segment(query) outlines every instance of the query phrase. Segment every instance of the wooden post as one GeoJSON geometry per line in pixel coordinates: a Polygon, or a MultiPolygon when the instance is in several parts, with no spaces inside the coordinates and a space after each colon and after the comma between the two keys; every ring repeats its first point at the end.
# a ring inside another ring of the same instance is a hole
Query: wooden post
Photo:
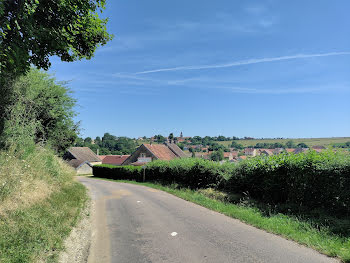
{"type": "Polygon", "coordinates": [[[145,182],[145,172],[146,166],[141,167],[143,168],[143,182],[145,182]]]}

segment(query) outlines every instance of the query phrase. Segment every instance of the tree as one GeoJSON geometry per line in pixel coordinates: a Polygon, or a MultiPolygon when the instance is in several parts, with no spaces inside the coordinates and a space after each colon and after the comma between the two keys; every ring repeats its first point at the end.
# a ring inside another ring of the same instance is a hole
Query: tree
{"type": "Polygon", "coordinates": [[[244,148],[243,145],[240,144],[235,141],[232,141],[231,146],[232,148],[239,149],[243,149],[244,148]]]}
{"type": "Polygon", "coordinates": [[[297,146],[297,147],[302,148],[310,148],[304,143],[299,143],[297,146]]]}
{"type": "Polygon", "coordinates": [[[92,142],[92,141],[91,137],[87,137],[84,139],[84,143],[87,144],[91,144],[92,142]]]}
{"type": "Polygon", "coordinates": [[[70,62],[84,58],[89,60],[93,55],[97,46],[106,44],[113,36],[106,32],[106,27],[107,19],[101,19],[99,15],[105,7],[105,0],[76,0],[72,1],[62,0],[0,0],[0,135],[4,127],[4,122],[7,117],[5,113],[12,95],[12,90],[13,84],[16,78],[26,74],[29,70],[31,65],[47,70],[51,66],[49,58],[52,56],[57,56],[63,61],[70,62]]]}
{"type": "Polygon", "coordinates": [[[296,148],[296,145],[293,140],[289,140],[286,144],[286,147],[289,148],[296,148]]]}
{"type": "Polygon", "coordinates": [[[169,140],[172,140],[174,137],[173,133],[170,133],[168,137],[169,140]]]}
{"type": "Polygon", "coordinates": [[[211,160],[216,161],[222,161],[224,158],[223,151],[221,150],[217,150],[219,151],[214,151],[210,156],[211,160]]]}
{"type": "Polygon", "coordinates": [[[70,62],[82,58],[91,59],[97,46],[105,44],[113,37],[106,32],[106,27],[107,19],[100,19],[99,14],[105,9],[105,0],[77,0],[71,1],[57,0],[53,1],[49,0],[37,0],[33,1],[15,0],[1,0],[0,5],[0,70],[1,74],[9,74],[12,76],[17,76],[25,74],[29,69],[31,64],[37,67],[47,70],[50,66],[49,56],[59,56],[62,61],[70,62]]]}
{"type": "Polygon", "coordinates": [[[32,69],[26,76],[21,77],[12,85],[13,93],[10,98],[6,114],[7,118],[4,122],[4,132],[1,134],[0,139],[2,146],[17,145],[21,145],[32,142],[46,144],[50,144],[58,153],[62,153],[63,151],[74,143],[77,137],[79,123],[74,123],[73,118],[76,114],[73,109],[75,105],[75,100],[70,95],[70,91],[63,83],[57,83],[55,79],[47,73],[41,71],[36,69],[32,69]]]}

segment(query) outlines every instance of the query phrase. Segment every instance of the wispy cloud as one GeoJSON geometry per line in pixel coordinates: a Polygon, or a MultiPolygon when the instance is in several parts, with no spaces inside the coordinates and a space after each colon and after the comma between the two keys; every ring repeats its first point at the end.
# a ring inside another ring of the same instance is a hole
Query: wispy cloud
{"type": "Polygon", "coordinates": [[[133,73],[136,75],[161,72],[172,71],[197,70],[207,69],[224,68],[234,67],[238,66],[255,64],[272,62],[290,60],[310,58],[321,57],[335,56],[346,55],[350,55],[350,52],[332,52],[328,53],[308,54],[300,54],[288,56],[273,57],[263,58],[256,58],[245,60],[235,61],[221,64],[201,65],[183,66],[167,68],[162,68],[143,71],[133,73]]]}

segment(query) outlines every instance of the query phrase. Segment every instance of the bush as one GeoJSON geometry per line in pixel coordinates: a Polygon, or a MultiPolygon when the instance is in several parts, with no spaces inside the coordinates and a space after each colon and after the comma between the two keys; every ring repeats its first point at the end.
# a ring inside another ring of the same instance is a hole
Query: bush
{"type": "Polygon", "coordinates": [[[271,204],[287,204],[295,207],[313,209],[322,209],[326,211],[343,215],[350,213],[350,156],[342,153],[336,153],[332,151],[328,151],[320,153],[313,151],[299,154],[281,154],[273,156],[251,158],[238,164],[234,172],[225,187],[229,192],[244,193],[248,194],[253,198],[271,204]]]}
{"type": "Polygon", "coordinates": [[[93,175],[97,177],[110,179],[121,180],[132,180],[141,181],[142,179],[142,167],[136,166],[117,166],[105,164],[101,164],[103,165],[97,165],[93,166],[93,175]]]}
{"type": "MultiPolygon", "coordinates": [[[[159,160],[146,164],[146,181],[155,181],[164,184],[175,184],[193,189],[210,188],[222,190],[229,194],[243,195],[273,206],[283,206],[295,210],[307,209],[312,210],[323,209],[321,210],[342,215],[350,215],[350,155],[329,150],[324,152],[318,153],[314,151],[298,154],[282,154],[271,156],[261,156],[244,160],[237,164],[227,163],[222,164],[208,160],[193,158],[175,159],[171,161],[163,161],[159,160]]],[[[142,181],[142,167],[100,165],[93,168],[94,176],[114,179],[133,180],[142,181]]]]}

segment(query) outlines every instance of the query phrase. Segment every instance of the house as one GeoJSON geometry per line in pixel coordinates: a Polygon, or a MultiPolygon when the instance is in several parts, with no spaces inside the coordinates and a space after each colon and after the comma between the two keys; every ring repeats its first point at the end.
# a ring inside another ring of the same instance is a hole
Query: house
{"type": "Polygon", "coordinates": [[[224,159],[231,161],[232,160],[238,156],[238,152],[236,151],[232,152],[226,152],[222,153],[224,154],[224,159]]]}
{"type": "Polygon", "coordinates": [[[77,172],[77,174],[92,174],[92,166],[98,164],[102,164],[101,160],[90,148],[86,147],[72,147],[64,154],[63,159],[67,161],[69,165],[73,167],[77,172]]]}
{"type": "Polygon", "coordinates": [[[275,148],[274,150],[273,148],[273,152],[276,156],[277,155],[285,151],[284,148],[275,148]]]}
{"type": "Polygon", "coordinates": [[[260,149],[259,152],[261,155],[271,156],[274,155],[273,150],[271,149],[260,149]]]}
{"type": "Polygon", "coordinates": [[[244,154],[247,156],[256,156],[257,154],[257,150],[253,148],[245,148],[244,150],[244,154]]]}
{"type": "MultiPolygon", "coordinates": [[[[123,162],[131,155],[105,155],[102,160],[102,164],[105,164],[118,165],[118,166],[123,164],[123,162]]],[[[101,158],[100,155],[99,157],[101,158]]]]}
{"type": "Polygon", "coordinates": [[[142,165],[149,162],[156,160],[165,160],[169,161],[176,158],[182,158],[189,157],[174,143],[166,142],[163,144],[143,144],[130,156],[124,161],[122,165],[142,165]]]}
{"type": "Polygon", "coordinates": [[[295,154],[304,153],[309,149],[307,148],[296,148],[294,152],[295,154]]]}
{"type": "Polygon", "coordinates": [[[293,148],[287,148],[285,149],[287,153],[295,153],[293,152],[297,149],[293,148]]]}
{"type": "Polygon", "coordinates": [[[196,158],[200,158],[208,160],[210,159],[210,153],[206,152],[196,152],[195,155],[196,158]]]}
{"type": "Polygon", "coordinates": [[[321,152],[325,150],[327,148],[323,146],[314,146],[311,148],[317,152],[321,152]]]}
{"type": "Polygon", "coordinates": [[[248,157],[243,155],[241,157],[240,155],[237,159],[240,161],[241,160],[246,160],[247,158],[248,157]]]}

